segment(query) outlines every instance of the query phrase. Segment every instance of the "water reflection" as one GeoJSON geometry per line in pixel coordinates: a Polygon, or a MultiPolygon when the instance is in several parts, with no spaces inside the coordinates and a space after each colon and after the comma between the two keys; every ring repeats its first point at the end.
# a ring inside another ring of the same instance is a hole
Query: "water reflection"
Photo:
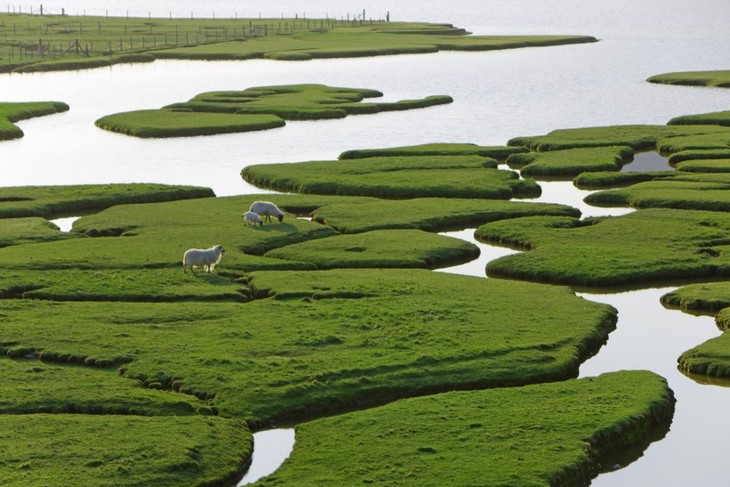
{"type": "Polygon", "coordinates": [[[61,232],[70,232],[72,229],[73,223],[81,217],[75,216],[74,217],[70,217],[54,219],[49,221],[59,227],[61,232]]]}
{"type": "Polygon", "coordinates": [[[275,472],[290,454],[293,448],[295,440],[295,431],[292,427],[285,429],[275,429],[263,431],[254,434],[254,447],[251,466],[242,479],[238,482],[237,487],[247,485],[275,472]]]}
{"type": "Polygon", "coordinates": [[[622,171],[627,172],[652,172],[673,170],[669,163],[667,158],[653,151],[649,152],[636,153],[632,162],[622,167],[622,171]]]}

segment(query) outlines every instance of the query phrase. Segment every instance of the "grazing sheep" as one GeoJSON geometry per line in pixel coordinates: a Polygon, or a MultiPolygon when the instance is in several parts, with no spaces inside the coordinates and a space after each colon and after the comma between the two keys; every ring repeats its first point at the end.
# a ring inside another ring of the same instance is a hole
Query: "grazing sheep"
{"type": "Polygon", "coordinates": [[[254,225],[256,224],[263,225],[263,223],[258,214],[255,213],[251,211],[248,211],[242,215],[243,217],[243,221],[244,225],[254,225]]]}
{"type": "Polygon", "coordinates": [[[217,245],[208,249],[189,249],[184,254],[183,260],[184,272],[186,272],[189,266],[194,273],[194,266],[203,266],[205,270],[209,273],[211,272],[215,265],[219,263],[225,250],[221,245],[217,245]]]}
{"type": "Polygon", "coordinates": [[[273,203],[266,201],[256,201],[250,207],[249,211],[255,213],[261,217],[263,216],[265,221],[270,222],[272,215],[278,218],[279,222],[283,222],[284,213],[273,203]]]}

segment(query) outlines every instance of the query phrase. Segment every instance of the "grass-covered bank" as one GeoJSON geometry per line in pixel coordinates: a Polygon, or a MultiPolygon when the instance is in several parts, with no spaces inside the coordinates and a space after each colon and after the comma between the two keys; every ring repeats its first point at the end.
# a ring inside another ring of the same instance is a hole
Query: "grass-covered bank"
{"type": "Polygon", "coordinates": [[[42,116],[63,112],[69,110],[69,106],[62,102],[0,102],[0,141],[14,139],[23,137],[23,131],[14,123],[22,120],[42,116]]]}
{"type": "Polygon", "coordinates": [[[285,120],[315,120],[343,118],[352,114],[370,114],[385,111],[393,111],[423,108],[452,102],[451,97],[444,95],[432,96],[422,99],[383,103],[369,102],[363,104],[363,99],[383,96],[381,92],[370,89],[332,87],[316,84],[265,86],[238,91],[212,92],[199,94],[187,102],[171,104],[158,110],[143,110],[114,114],[103,117],[95,122],[98,127],[111,131],[144,138],[208,135],[271,129],[285,125],[285,120]]]}
{"type": "Polygon", "coordinates": [[[674,398],[664,379],[652,373],[640,371],[624,371],[583,379],[542,385],[472,392],[458,392],[400,401],[378,408],[305,423],[297,427],[297,442],[291,456],[278,471],[254,485],[299,485],[303,486],[364,484],[437,486],[444,485],[508,485],[512,486],[587,485],[598,472],[612,467],[606,455],[623,451],[642,442],[653,428],[667,429],[674,410],[674,398]]]}
{"type": "Polygon", "coordinates": [[[652,282],[690,278],[728,276],[730,268],[730,213],[720,212],[656,209],[646,209],[622,216],[582,220],[560,217],[530,217],[485,224],[477,229],[477,238],[489,242],[520,247],[529,251],[493,260],[487,266],[488,275],[536,281],[595,287],[648,284],[652,282]]]}
{"type": "Polygon", "coordinates": [[[31,487],[51,485],[135,486],[146,485],[179,485],[225,487],[236,481],[249,465],[253,446],[251,434],[244,422],[204,416],[159,416],[155,417],[71,414],[32,414],[22,415],[0,414],[0,448],[3,452],[3,466],[0,470],[0,480],[5,485],[21,485],[31,487]]]}
{"type": "Polygon", "coordinates": [[[730,71],[724,70],[719,70],[715,71],[698,71],[676,72],[660,74],[649,77],[647,81],[651,83],[674,85],[715,87],[730,88],[730,71]]]}
{"type": "Polygon", "coordinates": [[[365,20],[286,18],[240,18],[228,19],[102,17],[98,16],[20,15],[1,13],[0,18],[5,40],[0,44],[0,72],[26,72],[94,68],[122,62],[146,62],[159,58],[225,60],[265,59],[298,60],[439,52],[443,50],[479,51],[596,42],[594,37],[582,35],[513,36],[474,36],[462,29],[449,24],[369,21],[365,20]]]}

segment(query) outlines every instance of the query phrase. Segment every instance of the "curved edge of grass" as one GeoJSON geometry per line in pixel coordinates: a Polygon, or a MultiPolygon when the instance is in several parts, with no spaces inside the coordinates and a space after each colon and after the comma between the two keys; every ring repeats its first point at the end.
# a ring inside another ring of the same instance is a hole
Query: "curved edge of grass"
{"type": "Polygon", "coordinates": [[[114,56],[95,57],[80,59],[50,61],[27,64],[12,69],[12,72],[19,73],[48,72],[89,69],[112,66],[117,64],[128,63],[147,63],[155,61],[155,57],[148,54],[130,54],[126,55],[114,56]]]}
{"type": "Polygon", "coordinates": [[[16,122],[32,118],[64,112],[71,108],[66,103],[57,101],[49,101],[47,102],[16,102],[0,103],[0,141],[21,138],[24,134],[22,130],[14,124],[16,122]]]}
{"type": "Polygon", "coordinates": [[[499,161],[503,161],[513,154],[527,152],[528,148],[522,147],[492,146],[481,146],[469,143],[431,143],[419,145],[376,149],[367,149],[349,150],[344,152],[339,155],[338,159],[343,160],[358,159],[375,157],[396,156],[431,156],[454,155],[475,155],[493,158],[499,161]]]}
{"type": "Polygon", "coordinates": [[[613,188],[627,186],[641,182],[650,181],[674,176],[676,173],[672,171],[642,172],[619,172],[611,171],[607,172],[586,172],[578,175],[573,181],[574,185],[580,189],[590,189],[613,188]]]}
{"type": "Polygon", "coordinates": [[[711,87],[730,88],[730,71],[726,70],[717,70],[715,71],[694,71],[665,73],[651,76],[645,80],[649,83],[688,86],[711,87]]]}

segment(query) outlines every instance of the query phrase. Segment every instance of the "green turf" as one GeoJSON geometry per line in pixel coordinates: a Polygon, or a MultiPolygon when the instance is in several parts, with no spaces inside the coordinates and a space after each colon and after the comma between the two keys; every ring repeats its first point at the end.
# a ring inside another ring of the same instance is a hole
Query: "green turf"
{"type": "Polygon", "coordinates": [[[534,47],[596,42],[595,37],[570,35],[556,36],[472,36],[463,29],[448,24],[364,21],[302,18],[155,18],[33,15],[2,13],[1,18],[6,46],[0,50],[0,72],[27,72],[78,69],[107,66],[121,62],[145,62],[160,58],[226,60],[260,59],[305,60],[316,58],[352,57],[410,53],[429,53],[444,50],[463,50],[468,51],[534,47]]]}
{"type": "Polygon", "coordinates": [[[2,335],[13,339],[0,346],[0,351],[21,350],[23,354],[33,353],[47,361],[77,364],[121,363],[123,376],[150,386],[195,395],[227,416],[232,415],[262,425],[275,418],[306,418],[409,396],[453,389],[522,384],[575,377],[579,364],[602,346],[617,317],[611,307],[579,299],[567,288],[439,274],[423,270],[356,269],[352,270],[254,273],[249,284],[254,301],[247,303],[64,303],[28,300],[0,300],[2,335]]]}
{"type": "Polygon", "coordinates": [[[495,146],[480,146],[475,144],[465,143],[433,143],[420,145],[375,149],[368,149],[348,150],[339,155],[339,160],[375,157],[400,156],[420,156],[467,155],[476,155],[493,158],[502,161],[512,154],[528,151],[527,149],[519,147],[495,146]]]}
{"type": "Polygon", "coordinates": [[[589,195],[584,199],[587,203],[598,206],[630,206],[636,208],[668,208],[702,210],[724,212],[730,211],[730,173],[718,173],[714,174],[685,172],[676,174],[672,177],[667,177],[635,184],[625,188],[598,192],[589,195]]]}
{"type": "Polygon", "coordinates": [[[343,233],[354,233],[382,229],[401,229],[416,228],[427,231],[440,231],[474,227],[490,221],[534,215],[580,216],[579,210],[568,206],[551,204],[516,202],[510,201],[449,198],[419,198],[404,200],[388,200],[369,198],[351,198],[337,200],[314,209],[311,213],[314,219],[343,233]]]}
{"type": "Polygon", "coordinates": [[[685,149],[679,148],[683,145],[688,146],[700,141],[713,147],[721,146],[730,147],[730,128],[714,126],[635,125],[622,125],[616,126],[593,127],[555,130],[546,135],[526,137],[515,137],[507,143],[512,146],[525,146],[536,151],[547,151],[591,147],[620,146],[627,146],[636,151],[655,150],[672,152],[685,149]],[[704,139],[696,138],[703,135],[704,139]]]}
{"type": "Polygon", "coordinates": [[[730,378],[730,333],[727,331],[730,326],[730,308],[725,308],[718,314],[717,321],[719,326],[723,329],[724,333],[717,337],[709,340],[683,353],[678,360],[678,365],[679,369],[686,373],[714,378],[721,378],[726,379],[730,378]]]}
{"type": "Polygon", "coordinates": [[[130,184],[47,186],[0,187],[0,218],[12,218],[34,216],[40,216],[47,219],[77,215],[101,210],[118,204],[158,202],[215,196],[213,191],[208,188],[188,186],[180,186],[156,184],[130,184]]]}
{"type": "Polygon", "coordinates": [[[649,284],[657,281],[698,277],[730,275],[730,254],[727,247],[730,242],[730,213],[661,209],[646,209],[622,216],[581,221],[563,217],[533,217],[490,223],[477,228],[477,237],[485,241],[517,246],[530,251],[497,259],[487,265],[488,275],[537,281],[596,287],[649,284]]]}
{"type": "Polygon", "coordinates": [[[0,102],[0,141],[19,138],[24,135],[22,130],[14,123],[26,119],[68,111],[70,107],[66,104],[61,102],[0,102]]]}
{"type": "Polygon", "coordinates": [[[699,149],[682,151],[671,154],[668,158],[670,165],[676,167],[681,162],[690,160],[713,159],[726,159],[730,158],[730,148],[725,149],[699,149]]]}
{"type": "Polygon", "coordinates": [[[0,448],[4,452],[0,472],[0,481],[4,485],[20,485],[30,487],[41,487],[50,485],[145,486],[158,485],[229,486],[239,477],[250,461],[252,446],[252,436],[243,422],[203,416],[173,417],[153,417],[73,414],[41,414],[19,415],[1,414],[0,419],[0,448]]]}
{"type": "Polygon", "coordinates": [[[264,256],[280,259],[309,263],[319,269],[348,268],[425,268],[432,269],[465,263],[477,258],[480,252],[477,246],[459,239],[437,235],[419,230],[375,230],[362,233],[337,236],[294,244],[269,251],[264,256]]]}
{"type": "Polygon", "coordinates": [[[687,285],[666,294],[662,296],[661,301],[665,306],[682,309],[688,311],[694,311],[708,313],[715,313],[722,309],[730,306],[730,282],[723,281],[721,282],[711,282],[687,285]]]}
{"type": "Polygon", "coordinates": [[[676,164],[676,168],[680,171],[690,172],[709,173],[717,172],[720,173],[730,173],[730,158],[725,159],[702,159],[686,160],[676,164]]]}
{"type": "Polygon", "coordinates": [[[573,179],[574,185],[579,188],[588,189],[613,188],[631,185],[637,183],[659,179],[670,178],[676,175],[674,171],[624,172],[608,171],[610,172],[586,172],[579,175],[573,179]]]}
{"type": "Polygon", "coordinates": [[[670,120],[667,124],[674,125],[713,125],[730,126],[730,111],[719,111],[710,113],[691,115],[687,115],[676,117],[670,120]]]}
{"type": "Polygon", "coordinates": [[[540,187],[533,180],[521,180],[515,172],[496,169],[497,160],[475,156],[404,156],[378,157],[341,161],[316,161],[300,163],[263,164],[249,166],[243,169],[242,176],[246,181],[259,187],[283,192],[392,198],[437,197],[504,199],[539,196],[540,187]]]}
{"type": "Polygon", "coordinates": [[[417,485],[421,486],[466,485],[514,486],[587,485],[591,478],[613,465],[605,455],[623,451],[647,438],[653,428],[667,428],[674,409],[674,398],[664,379],[652,373],[643,371],[623,371],[553,384],[473,392],[458,392],[399,401],[386,406],[306,423],[297,427],[297,441],[291,456],[278,471],[254,485],[417,485]]]}
{"type": "Polygon", "coordinates": [[[607,146],[609,147],[599,147],[583,148],[544,152],[517,153],[509,156],[506,162],[512,169],[520,169],[522,177],[543,178],[572,178],[584,172],[613,171],[619,171],[623,165],[629,162],[633,156],[633,150],[628,147],[607,146]]]}
{"type": "Polygon", "coordinates": [[[297,85],[263,86],[239,91],[203,92],[187,102],[171,104],[158,110],[144,110],[108,115],[94,122],[99,128],[145,138],[207,135],[270,129],[285,125],[285,120],[313,120],[341,118],[351,114],[363,114],[422,108],[452,102],[451,96],[432,96],[422,99],[383,103],[362,103],[363,99],[383,96],[379,91],[366,89],[331,87],[319,84],[301,84],[297,85]]]}
{"type": "Polygon", "coordinates": [[[730,71],[693,71],[689,72],[677,72],[660,74],[649,77],[647,81],[652,83],[676,85],[695,86],[730,87],[730,71]]]}

